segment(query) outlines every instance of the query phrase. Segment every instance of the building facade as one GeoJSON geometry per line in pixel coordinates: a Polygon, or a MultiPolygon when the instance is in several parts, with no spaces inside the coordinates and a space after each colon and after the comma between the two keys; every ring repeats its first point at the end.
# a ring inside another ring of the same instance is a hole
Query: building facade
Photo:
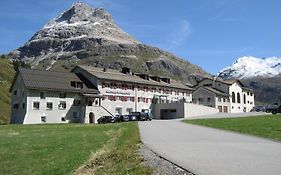
{"type": "Polygon", "coordinates": [[[87,66],[76,66],[71,73],[55,72],[42,70],[28,69],[20,69],[15,76],[10,91],[12,95],[11,116],[11,123],[33,124],[44,123],[97,123],[97,119],[103,116],[110,116],[129,114],[132,112],[146,112],[158,119],[167,119],[188,117],[219,112],[233,113],[238,112],[249,112],[254,105],[254,95],[251,89],[245,88],[240,81],[228,81],[214,80],[206,78],[201,81],[193,88],[169,78],[131,72],[129,68],[122,68],[122,71],[117,70],[87,66]]]}
{"type": "Polygon", "coordinates": [[[158,103],[166,103],[191,102],[193,89],[185,85],[167,78],[134,73],[127,68],[122,69],[121,71],[110,69],[101,69],[93,67],[83,66],[76,66],[71,73],[67,73],[30,69],[20,69],[17,73],[15,77],[10,91],[12,95],[11,123],[35,124],[40,123],[68,123],[72,122],[87,123],[96,123],[98,118],[107,115],[121,115],[136,111],[141,111],[153,114],[153,106],[158,103]]]}
{"type": "Polygon", "coordinates": [[[225,81],[219,80],[215,78],[213,79],[205,78],[198,83],[195,87],[197,89],[193,93],[193,103],[199,104],[212,107],[218,108],[219,112],[232,113],[249,112],[254,106],[254,95],[253,90],[247,88],[238,80],[233,80],[225,81]]]}
{"type": "Polygon", "coordinates": [[[161,103],[189,102],[191,102],[192,98],[192,93],[193,89],[185,85],[167,78],[160,77],[130,72],[130,68],[123,68],[121,72],[117,70],[96,68],[88,66],[78,66],[73,69],[73,73],[79,74],[92,82],[99,90],[102,97],[101,104],[104,107],[111,113],[114,115],[128,114],[135,111],[142,112],[147,112],[153,114],[153,108],[154,104],[161,103]]]}

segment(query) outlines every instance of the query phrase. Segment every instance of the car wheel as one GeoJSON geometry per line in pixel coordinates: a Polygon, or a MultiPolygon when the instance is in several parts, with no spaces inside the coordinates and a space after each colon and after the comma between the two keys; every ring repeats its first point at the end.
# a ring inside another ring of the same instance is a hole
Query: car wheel
{"type": "Polygon", "coordinates": [[[272,114],[277,114],[277,112],[278,111],[274,110],[273,109],[272,114]]]}

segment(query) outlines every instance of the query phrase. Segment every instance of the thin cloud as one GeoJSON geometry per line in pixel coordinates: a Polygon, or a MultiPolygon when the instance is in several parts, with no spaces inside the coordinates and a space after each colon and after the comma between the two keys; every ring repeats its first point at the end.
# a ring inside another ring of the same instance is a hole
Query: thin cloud
{"type": "Polygon", "coordinates": [[[170,36],[168,40],[169,46],[170,44],[169,49],[173,49],[181,45],[186,39],[190,34],[192,30],[191,29],[191,25],[188,20],[184,19],[185,20],[180,21],[179,27],[174,30],[170,36]]]}

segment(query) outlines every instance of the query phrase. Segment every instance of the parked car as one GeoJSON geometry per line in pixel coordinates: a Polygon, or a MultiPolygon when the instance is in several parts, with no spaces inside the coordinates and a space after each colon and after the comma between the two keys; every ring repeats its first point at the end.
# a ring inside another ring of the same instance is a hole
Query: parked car
{"type": "Polygon", "coordinates": [[[272,113],[272,110],[278,108],[279,107],[278,103],[274,103],[270,105],[267,105],[265,108],[265,112],[268,113],[272,113]]]}
{"type": "Polygon", "coordinates": [[[129,120],[132,121],[137,121],[137,116],[135,115],[129,114],[131,115],[127,115],[129,116],[129,120]]]}
{"type": "Polygon", "coordinates": [[[273,114],[281,113],[281,105],[279,105],[279,106],[275,108],[271,108],[272,115],[273,114]]]}
{"type": "Polygon", "coordinates": [[[144,112],[133,112],[129,115],[136,116],[136,119],[139,121],[143,121],[150,120],[148,113],[144,112]]]}
{"type": "Polygon", "coordinates": [[[122,115],[115,115],[115,122],[123,122],[123,118],[122,115]]]}
{"type": "Polygon", "coordinates": [[[101,117],[96,121],[100,124],[111,123],[113,123],[115,122],[115,118],[112,116],[103,116],[101,117]]]}
{"type": "Polygon", "coordinates": [[[250,111],[262,112],[265,112],[266,111],[266,107],[264,106],[257,106],[253,107],[254,108],[250,111]]]}
{"type": "Polygon", "coordinates": [[[131,121],[130,120],[130,116],[128,115],[122,115],[122,121],[125,122],[131,121]]]}

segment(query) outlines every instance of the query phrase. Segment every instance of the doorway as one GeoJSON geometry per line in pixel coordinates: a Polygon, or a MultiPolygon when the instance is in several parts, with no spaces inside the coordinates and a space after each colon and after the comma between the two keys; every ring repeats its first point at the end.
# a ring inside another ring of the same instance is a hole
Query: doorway
{"type": "Polygon", "coordinates": [[[95,119],[94,113],[92,112],[90,112],[89,115],[89,123],[94,123],[95,119]]]}

